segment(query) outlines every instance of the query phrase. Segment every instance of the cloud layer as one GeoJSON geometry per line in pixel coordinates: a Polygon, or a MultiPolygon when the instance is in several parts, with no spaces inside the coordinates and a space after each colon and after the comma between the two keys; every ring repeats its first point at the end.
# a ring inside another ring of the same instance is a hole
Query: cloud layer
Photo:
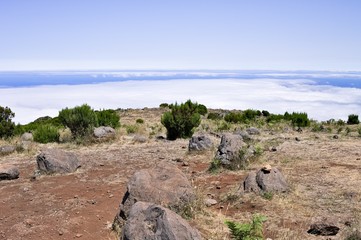
{"type": "Polygon", "coordinates": [[[269,111],[275,113],[283,113],[287,111],[298,111],[307,112],[312,119],[325,120],[332,118],[345,120],[350,113],[361,115],[361,89],[321,85],[314,84],[311,80],[255,79],[248,80],[226,79],[208,80],[204,79],[196,80],[179,79],[166,81],[162,80],[130,81],[75,85],[63,85],[8,88],[0,88],[1,105],[10,107],[16,115],[14,121],[24,124],[43,116],[56,116],[61,108],[72,107],[86,103],[96,109],[110,108],[114,109],[121,108],[131,108],[158,107],[160,103],[184,102],[188,99],[204,104],[210,108],[237,109],[245,109],[250,108],[269,111]]]}

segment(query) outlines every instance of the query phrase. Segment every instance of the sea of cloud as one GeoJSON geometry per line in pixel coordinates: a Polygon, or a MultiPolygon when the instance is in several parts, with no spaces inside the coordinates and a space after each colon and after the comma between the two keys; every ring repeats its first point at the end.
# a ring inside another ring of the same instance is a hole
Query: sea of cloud
{"type": "Polygon", "coordinates": [[[191,79],[180,79],[176,80],[163,80],[129,81],[74,85],[55,85],[8,88],[0,88],[1,106],[9,106],[16,115],[13,121],[24,124],[43,116],[57,116],[59,111],[66,107],[72,107],[86,103],[96,109],[105,109],[158,107],[160,103],[166,103],[183,102],[189,99],[203,104],[210,108],[237,109],[251,109],[267,110],[274,113],[280,113],[296,111],[308,112],[309,117],[317,120],[340,119],[346,119],[349,114],[361,114],[361,89],[316,84],[311,80],[263,79],[191,79]]]}

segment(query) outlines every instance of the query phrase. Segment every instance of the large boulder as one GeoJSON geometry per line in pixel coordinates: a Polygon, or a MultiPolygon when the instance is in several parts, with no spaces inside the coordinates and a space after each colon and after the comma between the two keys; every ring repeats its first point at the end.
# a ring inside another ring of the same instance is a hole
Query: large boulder
{"type": "Polygon", "coordinates": [[[120,239],[127,240],[139,240],[143,239],[152,240],[176,240],[180,239],[185,240],[198,240],[202,239],[198,231],[190,226],[187,222],[174,212],[168,209],[156,204],[145,202],[137,202],[131,207],[129,214],[128,219],[123,229],[122,236],[120,239]]]}
{"type": "Polygon", "coordinates": [[[14,152],[15,152],[16,148],[15,146],[7,145],[3,146],[0,146],[0,155],[5,155],[10,154],[14,152]]]}
{"type": "Polygon", "coordinates": [[[247,176],[243,183],[243,190],[246,192],[253,192],[257,193],[264,192],[285,192],[289,190],[289,187],[283,175],[277,168],[273,168],[269,165],[266,165],[256,173],[252,172],[247,176]]]}
{"type": "Polygon", "coordinates": [[[12,165],[5,164],[1,164],[0,167],[0,181],[3,180],[8,180],[17,179],[19,176],[19,172],[18,168],[12,165]]]}
{"type": "Polygon", "coordinates": [[[96,137],[94,138],[102,139],[106,138],[106,139],[110,138],[114,138],[116,133],[115,134],[115,130],[111,127],[104,126],[100,126],[100,127],[95,128],[93,134],[96,137]]]}
{"type": "Polygon", "coordinates": [[[240,161],[242,160],[240,154],[240,150],[246,145],[243,140],[243,139],[240,135],[236,134],[224,134],[221,139],[221,142],[218,148],[215,158],[219,160],[224,167],[235,168],[240,168],[240,161]]]}
{"type": "Polygon", "coordinates": [[[120,209],[115,219],[115,227],[122,224],[123,221],[127,219],[131,208],[136,202],[141,201],[152,202],[169,208],[177,212],[181,211],[191,202],[195,199],[195,195],[192,186],[184,174],[175,166],[168,163],[159,163],[159,164],[150,169],[139,170],[132,176],[127,185],[127,190],[120,205],[120,209]]]}
{"type": "Polygon", "coordinates": [[[191,136],[193,137],[189,140],[189,144],[188,147],[189,151],[203,151],[211,149],[213,146],[213,144],[211,140],[208,136],[202,135],[195,136],[191,136]]]}
{"type": "Polygon", "coordinates": [[[77,157],[74,153],[67,152],[59,149],[45,149],[36,157],[38,168],[41,172],[48,174],[57,173],[70,173],[75,171],[81,166],[77,157]]]}

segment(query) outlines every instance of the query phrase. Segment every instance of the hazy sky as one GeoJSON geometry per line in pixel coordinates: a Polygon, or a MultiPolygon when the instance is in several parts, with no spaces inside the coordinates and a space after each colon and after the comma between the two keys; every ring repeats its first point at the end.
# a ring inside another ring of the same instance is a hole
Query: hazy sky
{"type": "Polygon", "coordinates": [[[361,0],[228,0],[127,0],[63,0],[59,1],[41,0],[1,0],[0,5],[0,70],[99,69],[258,69],[295,70],[299,69],[318,70],[361,70],[361,0]]]}

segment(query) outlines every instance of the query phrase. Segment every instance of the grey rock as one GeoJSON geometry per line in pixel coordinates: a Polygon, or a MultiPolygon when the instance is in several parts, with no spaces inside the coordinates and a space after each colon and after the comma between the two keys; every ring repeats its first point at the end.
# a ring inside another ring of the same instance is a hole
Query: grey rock
{"type": "Polygon", "coordinates": [[[320,223],[315,223],[311,225],[309,231],[308,229],[307,233],[316,235],[325,236],[332,236],[337,235],[340,229],[339,227],[332,225],[334,224],[329,224],[322,222],[318,222],[320,223]]]}
{"type": "Polygon", "coordinates": [[[0,155],[5,155],[10,154],[14,152],[15,152],[16,148],[15,146],[5,145],[6,146],[1,146],[0,149],[0,155]]]}
{"type": "Polygon", "coordinates": [[[146,136],[137,134],[135,136],[134,134],[133,140],[134,142],[143,143],[147,142],[148,140],[148,138],[146,136]]]}
{"type": "Polygon", "coordinates": [[[251,136],[245,131],[241,131],[239,134],[241,135],[244,141],[246,141],[251,140],[251,136]]]}
{"type": "Polygon", "coordinates": [[[96,138],[100,139],[101,138],[111,138],[115,137],[115,130],[113,128],[104,126],[100,126],[100,127],[95,128],[93,134],[96,138]]]}
{"type": "Polygon", "coordinates": [[[41,152],[36,158],[37,162],[38,168],[41,172],[48,174],[57,173],[70,173],[75,171],[81,166],[78,159],[75,154],[58,149],[46,149],[41,152]]]}
{"type": "Polygon", "coordinates": [[[27,133],[22,134],[21,139],[23,141],[33,141],[33,134],[29,132],[25,132],[27,133]]]}
{"type": "Polygon", "coordinates": [[[210,198],[206,198],[204,202],[207,207],[209,207],[217,204],[218,202],[214,199],[210,198]]]}
{"type": "Polygon", "coordinates": [[[285,192],[289,190],[289,187],[282,173],[276,168],[272,168],[271,170],[267,169],[266,170],[262,169],[257,172],[258,173],[253,172],[249,173],[249,174],[244,181],[242,186],[244,191],[247,192],[253,192],[257,193],[264,192],[285,192]]]}
{"type": "Polygon", "coordinates": [[[17,179],[19,176],[19,172],[18,168],[12,165],[5,164],[1,164],[0,167],[0,181],[3,180],[8,180],[17,179]]]}
{"type": "Polygon", "coordinates": [[[144,201],[156,203],[174,210],[177,212],[183,210],[181,209],[195,199],[195,195],[192,186],[182,171],[181,171],[175,166],[168,163],[164,163],[162,162],[152,168],[148,169],[139,170],[132,176],[127,185],[127,190],[120,205],[119,213],[116,217],[115,222],[116,225],[121,225],[122,219],[126,220],[132,205],[139,201],[144,201]]]}
{"type": "Polygon", "coordinates": [[[234,134],[224,134],[221,139],[221,142],[218,148],[215,158],[221,161],[221,164],[226,167],[235,168],[236,168],[239,163],[241,159],[240,155],[240,151],[242,147],[246,145],[243,141],[243,139],[240,135],[234,134]]]}
{"type": "Polygon", "coordinates": [[[195,136],[191,136],[193,137],[189,140],[189,144],[188,147],[189,151],[203,151],[211,149],[213,146],[213,144],[211,140],[208,136],[202,135],[195,136]]]}
{"type": "Polygon", "coordinates": [[[137,202],[132,207],[129,214],[129,217],[124,227],[122,235],[119,239],[128,240],[181,240],[198,240],[202,239],[198,231],[190,226],[187,222],[174,212],[168,209],[156,204],[145,202],[137,202]]]}
{"type": "Polygon", "coordinates": [[[249,127],[251,128],[247,128],[246,131],[248,134],[253,135],[259,135],[260,134],[260,130],[254,127],[249,127]]]}

